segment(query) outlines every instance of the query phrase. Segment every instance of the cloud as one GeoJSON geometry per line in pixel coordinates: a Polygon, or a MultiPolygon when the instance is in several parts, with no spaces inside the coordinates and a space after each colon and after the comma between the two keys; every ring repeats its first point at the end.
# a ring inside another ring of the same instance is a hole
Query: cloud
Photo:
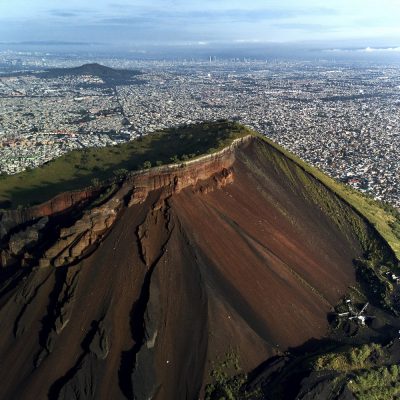
{"type": "MultiPolygon", "coordinates": [[[[358,47],[387,45],[395,47],[399,43],[395,40],[400,37],[400,27],[392,21],[399,14],[382,5],[390,1],[400,5],[400,0],[381,0],[382,6],[374,6],[372,0],[337,0],[333,2],[325,2],[321,0],[305,0],[301,2],[297,0],[226,0],[97,0],[89,5],[81,0],[70,0],[62,2],[51,0],[36,0],[32,3],[25,0],[14,0],[10,2],[0,2],[0,39],[8,41],[45,40],[51,38],[63,41],[79,41],[83,38],[95,42],[150,44],[234,42],[240,40],[248,43],[277,41],[277,42],[317,40],[352,40],[352,44],[358,47]],[[355,44],[357,38],[379,39],[366,41],[355,44]],[[367,2],[365,6],[361,7],[363,1],[367,2]],[[379,21],[371,25],[372,20],[379,21]]],[[[334,46],[341,47],[335,42],[334,46]]]]}
{"type": "Polygon", "coordinates": [[[369,53],[376,52],[400,52],[400,47],[384,47],[380,48],[366,47],[368,48],[360,49],[358,50],[360,51],[369,53]]]}
{"type": "Polygon", "coordinates": [[[50,10],[49,13],[52,16],[56,17],[69,18],[76,17],[80,15],[78,11],[73,11],[55,10],[50,10]]]}
{"type": "MultiPolygon", "coordinates": [[[[284,9],[269,9],[262,8],[253,10],[231,9],[213,11],[157,11],[139,12],[133,15],[114,16],[100,19],[98,23],[120,25],[140,23],[166,23],[175,22],[180,23],[186,21],[192,23],[219,23],[223,22],[236,23],[255,23],[263,21],[272,21],[305,16],[330,15],[336,14],[335,10],[327,8],[284,9]]],[[[128,14],[132,13],[132,9],[126,8],[128,14]]]]}
{"type": "Polygon", "coordinates": [[[334,27],[330,27],[326,25],[321,24],[307,23],[298,23],[292,22],[294,23],[277,23],[273,24],[273,26],[279,28],[287,30],[298,30],[312,32],[324,30],[325,31],[334,31],[337,29],[334,27]]]}
{"type": "Polygon", "coordinates": [[[139,25],[149,24],[153,24],[156,20],[153,18],[146,16],[128,16],[124,17],[118,17],[102,18],[96,21],[98,23],[106,25],[126,25],[134,27],[136,27],[139,25]]]}
{"type": "Polygon", "coordinates": [[[393,53],[400,53],[400,47],[370,47],[360,48],[357,47],[353,48],[340,48],[326,49],[323,51],[330,52],[344,52],[349,53],[347,52],[367,53],[386,53],[384,52],[393,53]]]}
{"type": "Polygon", "coordinates": [[[55,41],[31,41],[9,42],[0,42],[0,44],[5,45],[12,45],[23,46],[27,45],[32,46],[87,46],[88,44],[93,45],[100,45],[101,43],[76,42],[74,41],[68,42],[70,41],[59,41],[53,40],[55,41]]]}

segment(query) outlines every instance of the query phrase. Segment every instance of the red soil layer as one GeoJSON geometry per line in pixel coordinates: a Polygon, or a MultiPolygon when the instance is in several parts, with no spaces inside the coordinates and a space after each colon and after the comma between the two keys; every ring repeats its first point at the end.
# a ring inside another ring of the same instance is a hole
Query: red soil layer
{"type": "Polygon", "coordinates": [[[323,337],[327,331],[327,312],[356,280],[352,260],[361,254],[361,246],[350,224],[340,229],[323,209],[316,204],[307,188],[287,177],[298,173],[298,166],[287,160],[284,168],[276,161],[277,151],[253,138],[209,164],[191,165],[157,177],[154,172],[133,180],[135,188],[146,187],[145,194],[136,202],[122,208],[114,225],[93,252],[74,266],[33,270],[24,280],[15,278],[8,287],[0,288],[0,351],[1,399],[71,399],[78,393],[82,398],[109,399],[196,399],[209,378],[210,362],[233,348],[239,353],[242,370],[249,371],[271,356],[291,347],[300,345],[309,339],[323,337]],[[55,332],[55,321],[62,313],[65,327],[55,332]]]}
{"type": "Polygon", "coordinates": [[[13,210],[2,212],[9,218],[14,220],[20,224],[33,219],[56,214],[67,210],[77,205],[82,202],[86,201],[93,197],[98,192],[95,190],[88,189],[80,191],[62,193],[44,203],[24,209],[18,210],[13,210]]]}
{"type": "MultiPolygon", "coordinates": [[[[178,192],[188,186],[196,184],[198,180],[203,180],[231,166],[235,160],[234,150],[237,146],[249,140],[249,136],[244,138],[235,140],[233,145],[215,154],[208,155],[196,160],[187,162],[184,164],[179,164],[164,166],[146,171],[141,171],[134,173],[125,181],[124,186],[129,191],[133,186],[138,194],[144,199],[148,193],[154,190],[162,188],[171,188],[173,192],[178,192]]],[[[17,209],[5,211],[0,211],[0,221],[6,221],[5,228],[12,228],[16,225],[25,223],[38,218],[54,215],[84,204],[98,194],[101,190],[93,188],[88,188],[83,190],[79,191],[61,193],[53,198],[41,204],[23,209],[17,209]]]]}

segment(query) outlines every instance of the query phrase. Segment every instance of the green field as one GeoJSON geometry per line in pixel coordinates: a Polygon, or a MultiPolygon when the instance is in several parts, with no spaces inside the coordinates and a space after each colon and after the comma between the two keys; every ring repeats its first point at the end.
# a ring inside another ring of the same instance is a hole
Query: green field
{"type": "Polygon", "coordinates": [[[45,201],[62,192],[67,191],[81,189],[92,185],[94,179],[104,181],[128,171],[133,171],[159,165],[186,161],[222,149],[231,143],[233,139],[249,135],[249,130],[243,126],[225,121],[195,125],[167,130],[149,135],[137,140],[111,147],[95,148],[73,151],[44,165],[33,170],[10,176],[0,176],[0,208],[6,209],[37,204],[45,201]]]}

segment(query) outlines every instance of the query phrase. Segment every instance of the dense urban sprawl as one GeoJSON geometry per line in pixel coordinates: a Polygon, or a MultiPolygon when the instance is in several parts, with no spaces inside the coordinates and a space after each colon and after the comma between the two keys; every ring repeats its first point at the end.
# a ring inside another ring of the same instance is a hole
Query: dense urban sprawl
{"type": "MultiPolygon", "coordinates": [[[[0,172],[10,174],[40,165],[70,150],[83,147],[113,145],[160,129],[207,120],[234,119],[263,133],[328,174],[378,198],[400,208],[400,65],[373,65],[325,62],[224,60],[220,62],[211,57],[207,62],[181,61],[177,62],[153,61],[106,60],[108,66],[138,69],[143,72],[139,83],[112,87],[103,85],[100,78],[93,76],[81,76],[46,79],[26,74],[10,76],[0,74],[0,172]]],[[[47,65],[43,58],[30,57],[28,67],[42,68],[47,65]]],[[[0,64],[10,69],[10,55],[1,54],[0,64]]]]}

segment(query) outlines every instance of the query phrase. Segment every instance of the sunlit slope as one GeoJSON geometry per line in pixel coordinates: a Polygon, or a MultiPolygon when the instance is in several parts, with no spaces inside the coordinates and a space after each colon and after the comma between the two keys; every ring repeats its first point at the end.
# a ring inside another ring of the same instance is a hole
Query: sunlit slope
{"type": "Polygon", "coordinates": [[[400,213],[392,207],[384,205],[341,183],[331,178],[318,169],[311,166],[292,153],[283,148],[267,138],[258,134],[253,132],[283,154],[289,159],[293,161],[301,168],[317,179],[328,188],[349,204],[369,221],[389,244],[395,253],[398,259],[400,259],[400,213]]]}

